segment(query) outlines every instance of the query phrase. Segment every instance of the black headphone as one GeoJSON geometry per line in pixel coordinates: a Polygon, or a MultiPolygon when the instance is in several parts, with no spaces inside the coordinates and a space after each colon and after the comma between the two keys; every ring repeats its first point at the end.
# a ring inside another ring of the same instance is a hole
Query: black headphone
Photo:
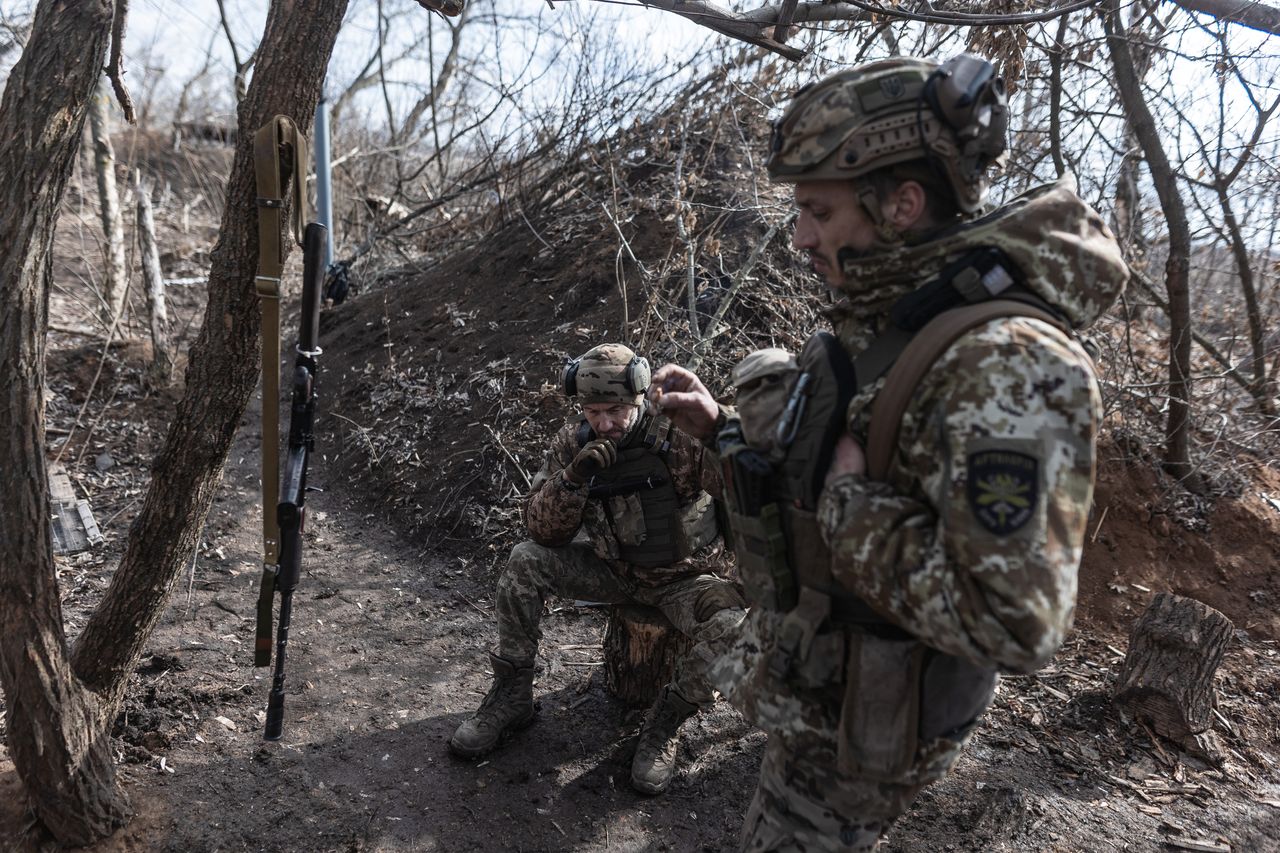
{"type": "MultiPolygon", "coordinates": [[[[644,357],[634,356],[626,366],[623,377],[624,387],[629,394],[638,395],[644,393],[650,384],[651,376],[651,371],[649,363],[644,357]]],[[[567,359],[561,374],[561,383],[564,393],[570,397],[576,396],[578,392],[576,378],[582,357],[567,359]]]]}

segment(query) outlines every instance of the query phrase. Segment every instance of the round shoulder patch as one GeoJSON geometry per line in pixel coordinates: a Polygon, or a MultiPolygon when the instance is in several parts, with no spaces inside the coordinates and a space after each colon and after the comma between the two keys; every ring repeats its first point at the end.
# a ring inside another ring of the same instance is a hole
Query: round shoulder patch
{"type": "Polygon", "coordinates": [[[1006,536],[1013,534],[1027,523],[1034,514],[1038,498],[1039,460],[1034,456],[1017,451],[1000,449],[986,449],[970,453],[967,458],[967,496],[970,510],[982,526],[995,535],[1006,536]]]}

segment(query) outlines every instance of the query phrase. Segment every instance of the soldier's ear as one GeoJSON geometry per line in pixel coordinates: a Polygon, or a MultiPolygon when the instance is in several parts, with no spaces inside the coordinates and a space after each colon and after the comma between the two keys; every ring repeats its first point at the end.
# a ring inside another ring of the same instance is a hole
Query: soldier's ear
{"type": "Polygon", "coordinates": [[[927,190],[915,180],[905,180],[896,187],[882,206],[887,223],[900,233],[904,232],[915,226],[922,224],[928,210],[927,190]]]}

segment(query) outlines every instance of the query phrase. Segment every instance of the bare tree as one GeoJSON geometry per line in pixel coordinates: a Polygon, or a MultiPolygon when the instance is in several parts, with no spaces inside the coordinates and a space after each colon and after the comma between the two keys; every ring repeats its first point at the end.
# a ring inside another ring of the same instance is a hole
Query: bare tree
{"type": "Polygon", "coordinates": [[[169,334],[169,324],[163,278],[152,210],[149,185],[138,172],[135,179],[136,206],[135,223],[140,252],[152,349],[151,360],[146,376],[147,384],[153,388],[163,388],[169,385],[173,377],[174,359],[169,334]]]}
{"type": "Polygon", "coordinates": [[[116,785],[104,729],[96,719],[96,698],[74,675],[67,650],[53,565],[44,447],[44,357],[50,249],[57,211],[107,50],[114,7],[109,0],[68,4],[47,0],[38,6],[27,45],[10,75],[0,106],[0,349],[0,369],[7,400],[0,407],[0,477],[4,478],[0,515],[0,622],[6,626],[6,642],[0,645],[0,677],[7,703],[9,752],[40,818],[59,841],[83,844],[106,835],[124,821],[129,805],[116,785]]]}
{"type": "Polygon", "coordinates": [[[276,0],[268,12],[260,63],[239,110],[239,141],[218,243],[214,250],[205,323],[190,355],[186,392],[156,464],[144,504],[103,601],[70,653],[67,648],[51,551],[43,419],[44,349],[49,272],[48,252],[58,207],[113,21],[111,2],[44,2],[38,8],[31,39],[11,77],[0,107],[0,262],[0,379],[9,399],[0,409],[0,469],[6,482],[0,509],[0,620],[8,632],[0,654],[0,679],[6,698],[9,749],[36,816],[61,844],[85,844],[104,836],[127,818],[127,800],[115,783],[106,743],[108,729],[173,583],[192,552],[211,503],[234,434],[256,381],[260,350],[254,277],[257,249],[252,131],[278,113],[308,126],[346,4],[340,0],[276,0]]]}
{"type": "Polygon", "coordinates": [[[1171,473],[1194,486],[1197,480],[1191,458],[1190,441],[1192,394],[1191,362],[1192,334],[1189,274],[1192,245],[1185,204],[1154,119],[1142,95],[1142,82],[1136,70],[1118,0],[1109,0],[1104,21],[1108,36],[1107,42],[1116,76],[1117,90],[1127,121],[1142,149],[1154,182],[1169,233],[1165,280],[1170,322],[1169,398],[1164,465],[1171,473]]]}
{"type": "Polygon", "coordinates": [[[124,311],[128,282],[128,272],[126,264],[124,230],[116,177],[116,159],[110,136],[109,110],[110,96],[104,78],[90,102],[90,120],[99,203],[100,219],[105,247],[101,307],[104,326],[109,329],[117,325],[124,311]]]}

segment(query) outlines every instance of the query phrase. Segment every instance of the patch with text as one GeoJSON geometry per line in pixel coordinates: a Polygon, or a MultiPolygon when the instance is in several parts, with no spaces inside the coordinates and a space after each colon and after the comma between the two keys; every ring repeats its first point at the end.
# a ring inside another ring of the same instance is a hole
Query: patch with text
{"type": "Polygon", "coordinates": [[[997,536],[1008,536],[1023,527],[1035,512],[1038,495],[1039,477],[1039,461],[1036,457],[1016,451],[997,449],[972,452],[967,456],[967,495],[970,509],[983,527],[997,536]]]}

